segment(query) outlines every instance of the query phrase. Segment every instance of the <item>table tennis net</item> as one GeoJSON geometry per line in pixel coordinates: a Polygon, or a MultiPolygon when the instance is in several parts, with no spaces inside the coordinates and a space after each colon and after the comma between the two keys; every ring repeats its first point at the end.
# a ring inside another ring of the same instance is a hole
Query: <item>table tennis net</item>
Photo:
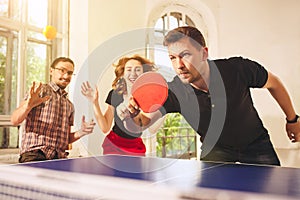
{"type": "Polygon", "coordinates": [[[60,192],[56,191],[50,191],[46,189],[38,187],[32,187],[27,185],[12,183],[13,182],[9,183],[1,183],[0,186],[0,199],[16,199],[25,200],[23,199],[30,200],[40,200],[45,199],[45,200],[49,199],[54,200],[72,200],[76,199],[81,200],[91,200],[95,198],[81,197],[78,195],[68,194],[61,191],[60,192]]]}
{"type": "Polygon", "coordinates": [[[5,167],[1,166],[0,179],[0,199],[7,200],[11,199],[16,200],[20,199],[25,200],[75,200],[73,199],[82,200],[90,200],[95,199],[95,195],[91,195],[84,193],[81,194],[80,191],[76,191],[76,187],[72,187],[72,185],[66,183],[68,183],[54,177],[50,179],[48,175],[47,176],[41,175],[41,171],[39,170],[30,169],[26,167],[9,166],[5,167]]]}
{"type": "Polygon", "coordinates": [[[7,200],[12,199],[21,200],[89,200],[112,199],[148,199],[177,199],[178,195],[177,192],[173,192],[163,187],[154,186],[151,182],[146,181],[130,179],[106,176],[69,172],[22,166],[14,165],[12,166],[0,166],[0,200],[7,200]]]}

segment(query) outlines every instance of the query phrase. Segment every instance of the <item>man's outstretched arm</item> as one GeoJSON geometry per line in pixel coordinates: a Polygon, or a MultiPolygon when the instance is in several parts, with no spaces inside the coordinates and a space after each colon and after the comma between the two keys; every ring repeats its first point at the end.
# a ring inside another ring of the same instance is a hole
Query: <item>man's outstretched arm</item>
{"type": "Polygon", "coordinates": [[[270,93],[277,102],[283,111],[285,113],[287,122],[286,125],[286,130],[289,138],[292,142],[296,142],[300,141],[300,122],[296,120],[297,116],[296,112],[293,106],[292,101],[289,95],[287,90],[284,86],[280,79],[274,75],[270,72],[268,72],[268,79],[264,87],[268,89],[270,93]],[[289,123],[288,121],[294,122],[292,121],[295,120],[295,122],[293,123],[289,123]]]}

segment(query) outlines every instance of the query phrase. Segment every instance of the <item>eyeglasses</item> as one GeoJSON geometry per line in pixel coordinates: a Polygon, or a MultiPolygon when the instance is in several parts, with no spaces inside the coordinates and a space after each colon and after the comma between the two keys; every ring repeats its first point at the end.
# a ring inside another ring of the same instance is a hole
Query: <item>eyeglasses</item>
{"type": "Polygon", "coordinates": [[[63,68],[53,68],[59,71],[61,73],[59,74],[65,75],[63,74],[68,74],[70,76],[74,75],[72,76],[76,75],[72,72],[74,71],[69,71],[63,68]]]}

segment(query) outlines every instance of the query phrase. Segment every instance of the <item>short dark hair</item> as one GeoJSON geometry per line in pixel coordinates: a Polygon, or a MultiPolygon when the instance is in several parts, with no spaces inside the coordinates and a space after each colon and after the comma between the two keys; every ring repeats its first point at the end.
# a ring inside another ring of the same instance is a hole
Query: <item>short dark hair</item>
{"type": "Polygon", "coordinates": [[[197,48],[198,45],[201,45],[202,47],[206,47],[206,43],[204,38],[202,34],[197,28],[190,26],[183,26],[174,29],[168,32],[164,39],[163,45],[165,46],[169,46],[168,45],[178,41],[179,40],[183,38],[188,37],[193,45],[197,48]],[[194,44],[197,43],[199,44],[194,44]]]}
{"type": "Polygon", "coordinates": [[[70,58],[64,57],[59,57],[55,59],[52,63],[50,67],[52,68],[56,68],[54,67],[60,62],[68,62],[72,64],[74,66],[72,67],[76,67],[74,65],[74,63],[70,58]]]}

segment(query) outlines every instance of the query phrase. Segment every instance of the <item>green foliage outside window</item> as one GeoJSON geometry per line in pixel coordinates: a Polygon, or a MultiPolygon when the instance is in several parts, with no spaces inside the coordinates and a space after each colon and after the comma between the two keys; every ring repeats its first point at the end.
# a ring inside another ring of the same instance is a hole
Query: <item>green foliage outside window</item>
{"type": "Polygon", "coordinates": [[[5,73],[6,59],[6,55],[5,55],[2,53],[6,51],[2,48],[6,48],[6,43],[4,39],[5,38],[0,37],[0,114],[4,112],[4,97],[5,79],[5,73]]]}
{"type": "Polygon", "coordinates": [[[4,95],[5,79],[5,64],[6,66],[5,57],[0,51],[0,113],[3,113],[4,109],[4,95]]]}
{"type": "MultiPolygon", "coordinates": [[[[8,43],[5,37],[0,37],[0,115],[10,115],[12,111],[16,108],[17,88],[17,62],[18,64],[17,51],[17,39],[12,43],[8,43]],[[13,50],[9,55],[6,50],[9,49],[12,48],[13,50]],[[8,59],[12,61],[9,67],[7,61],[8,59]],[[13,56],[10,58],[7,56],[13,56]],[[8,45],[12,44],[12,46],[8,45]]],[[[46,45],[40,44],[32,44],[27,46],[26,79],[26,87],[25,89],[27,92],[33,81],[42,82],[46,82],[49,68],[46,64],[46,45]]],[[[0,129],[0,148],[5,148],[12,147],[14,148],[18,146],[18,131],[17,127],[4,127],[0,129]]]]}
{"type": "Polygon", "coordinates": [[[164,124],[157,133],[157,142],[156,151],[158,157],[175,157],[177,158],[182,157],[186,157],[186,154],[191,154],[196,155],[196,133],[189,125],[182,116],[181,114],[177,113],[169,113],[165,118],[164,124]]]}
{"type": "Polygon", "coordinates": [[[28,47],[27,48],[27,57],[26,84],[26,91],[27,89],[28,91],[31,86],[33,81],[37,82],[38,83],[40,82],[45,83],[47,80],[46,75],[48,74],[46,73],[49,69],[49,68],[46,64],[46,46],[41,44],[37,44],[29,43],[28,47]],[[37,50],[39,50],[44,54],[43,56],[39,56],[37,50]]]}

